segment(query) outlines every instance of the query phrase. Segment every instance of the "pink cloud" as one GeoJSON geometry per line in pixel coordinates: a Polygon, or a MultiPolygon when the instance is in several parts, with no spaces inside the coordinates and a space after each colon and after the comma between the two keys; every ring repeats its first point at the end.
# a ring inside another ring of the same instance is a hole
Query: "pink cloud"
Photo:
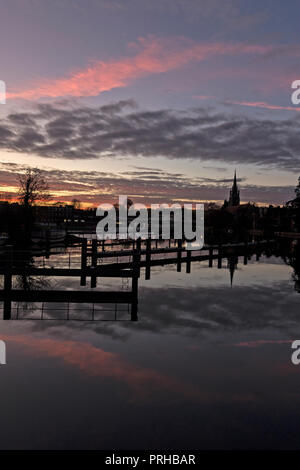
{"type": "Polygon", "coordinates": [[[213,56],[228,55],[241,55],[248,54],[261,55],[272,51],[274,47],[257,45],[224,43],[199,43],[183,38],[161,39],[151,36],[145,38],[140,38],[137,43],[130,44],[129,48],[132,54],[118,60],[96,61],[86,68],[81,70],[75,71],[65,78],[45,79],[37,82],[28,88],[7,93],[7,98],[37,99],[43,97],[49,97],[53,98],[65,96],[94,96],[117,87],[125,87],[133,80],[153,74],[163,73],[183,66],[194,61],[202,61],[213,56]]]}
{"type": "Polygon", "coordinates": [[[37,338],[23,335],[7,336],[2,335],[1,339],[8,342],[12,342],[26,348],[23,351],[33,350],[38,354],[61,359],[66,363],[79,369],[87,375],[113,379],[117,381],[125,383],[132,389],[141,396],[146,396],[156,391],[166,390],[192,398],[200,398],[201,394],[199,390],[194,386],[180,381],[172,377],[149,368],[133,364],[122,358],[119,354],[106,351],[87,343],[72,341],[60,341],[47,338],[37,338]]]}
{"type": "Polygon", "coordinates": [[[215,99],[216,99],[216,97],[212,95],[195,95],[194,98],[202,100],[215,99]]]}
{"type": "Polygon", "coordinates": [[[231,104],[240,105],[244,106],[262,108],[272,110],[284,110],[300,112],[300,108],[295,106],[285,106],[275,105],[264,102],[257,102],[237,101],[226,101],[226,103],[231,104]]]}
{"type": "MultiPolygon", "coordinates": [[[[271,110],[281,110],[294,111],[298,112],[300,111],[300,107],[292,106],[284,106],[276,105],[265,102],[258,102],[242,101],[238,101],[226,100],[225,103],[229,104],[238,105],[257,108],[261,108],[271,110]]],[[[213,99],[217,100],[217,96],[207,95],[195,95],[195,98],[202,100],[213,99]]]]}
{"type": "Polygon", "coordinates": [[[151,394],[167,392],[168,400],[177,395],[186,397],[190,400],[203,403],[219,402],[230,403],[237,403],[254,402],[258,398],[253,394],[248,392],[242,393],[227,393],[220,389],[216,391],[203,387],[205,386],[198,387],[184,380],[177,379],[168,374],[140,365],[134,364],[123,358],[120,354],[103,350],[88,343],[70,340],[60,341],[55,339],[36,337],[21,335],[1,335],[1,339],[9,343],[14,343],[21,347],[23,352],[28,354],[34,352],[37,357],[45,356],[59,359],[63,361],[67,364],[80,370],[86,375],[91,376],[105,378],[126,384],[128,388],[134,391],[134,398],[146,399],[151,398],[151,394]]]}
{"type": "Polygon", "coordinates": [[[293,342],[293,340],[256,340],[254,341],[250,341],[242,342],[235,344],[234,345],[234,346],[241,347],[248,347],[253,348],[258,347],[262,345],[269,344],[288,344],[293,342]]]}

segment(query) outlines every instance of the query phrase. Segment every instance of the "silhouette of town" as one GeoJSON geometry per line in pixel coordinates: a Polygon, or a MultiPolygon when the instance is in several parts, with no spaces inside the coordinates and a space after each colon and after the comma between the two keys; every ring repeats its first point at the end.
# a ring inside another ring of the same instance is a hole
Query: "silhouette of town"
{"type": "MultiPolygon", "coordinates": [[[[209,203],[205,208],[205,244],[201,250],[186,251],[183,239],[130,240],[96,240],[96,225],[100,218],[96,216],[96,209],[81,209],[77,200],[71,205],[46,205],[34,200],[34,195],[25,192],[19,202],[2,201],[0,205],[1,220],[0,273],[4,279],[3,289],[0,293],[0,299],[3,303],[3,319],[23,319],[19,305],[27,305],[24,311],[28,312],[28,306],[43,302],[39,319],[45,319],[44,303],[62,303],[67,306],[66,314],[59,319],[71,320],[69,304],[85,304],[83,320],[97,320],[97,305],[108,305],[112,305],[113,319],[117,321],[120,306],[126,306],[129,321],[138,320],[138,284],[142,269],[146,280],[151,279],[151,270],[156,266],[176,265],[178,273],[184,270],[191,275],[193,263],[208,262],[208,267],[227,268],[229,273],[229,285],[233,288],[235,272],[240,260],[245,266],[253,257],[257,261],[263,256],[277,256],[293,268],[293,282],[296,291],[300,293],[300,227],[299,222],[300,200],[300,179],[295,191],[295,198],[282,206],[261,207],[249,202],[242,205],[236,170],[229,196],[220,207],[209,203]],[[90,290],[57,290],[52,287],[51,280],[60,278],[76,277],[82,289],[90,283],[90,290]],[[99,278],[118,278],[122,283],[120,290],[106,291],[97,288],[99,278]],[[17,289],[13,284],[13,278],[17,279],[17,289]]],[[[43,179],[40,186],[43,191],[47,189],[43,179]]]]}
{"type": "MultiPolygon", "coordinates": [[[[250,202],[242,204],[240,190],[238,185],[237,174],[235,170],[228,199],[225,198],[223,206],[219,206],[215,203],[205,203],[205,243],[226,243],[236,241],[244,241],[254,235],[269,238],[281,232],[281,236],[297,238],[300,231],[300,179],[295,191],[295,198],[280,206],[273,205],[263,206],[250,202]]],[[[55,203],[43,203],[44,191],[38,191],[39,200],[29,201],[30,196],[26,195],[20,196],[18,201],[11,202],[7,200],[0,201],[0,243],[24,246],[34,243],[45,244],[48,239],[64,239],[70,241],[72,232],[95,233],[95,228],[100,219],[96,215],[96,207],[82,209],[79,201],[75,199],[71,204],[55,203]]],[[[42,189],[47,190],[46,184],[42,179],[42,189]]],[[[28,177],[32,177],[30,171],[28,177]]],[[[26,181],[22,181],[25,186],[26,181]]]]}

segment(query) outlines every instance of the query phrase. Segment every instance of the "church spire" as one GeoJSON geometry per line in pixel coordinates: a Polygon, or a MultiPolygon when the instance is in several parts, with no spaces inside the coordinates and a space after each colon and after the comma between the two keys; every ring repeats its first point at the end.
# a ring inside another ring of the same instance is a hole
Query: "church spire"
{"type": "Polygon", "coordinates": [[[232,188],[230,192],[229,202],[229,206],[238,206],[240,203],[240,196],[238,187],[237,182],[236,171],[235,169],[233,183],[232,188]]]}

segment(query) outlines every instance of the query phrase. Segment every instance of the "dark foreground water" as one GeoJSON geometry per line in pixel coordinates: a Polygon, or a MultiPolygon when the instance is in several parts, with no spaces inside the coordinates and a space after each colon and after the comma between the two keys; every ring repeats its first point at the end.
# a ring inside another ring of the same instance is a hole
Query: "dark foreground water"
{"type": "MultiPolygon", "coordinates": [[[[7,343],[7,365],[0,366],[0,448],[5,449],[179,449],[300,448],[300,366],[291,364],[291,340],[300,339],[300,294],[296,291],[292,268],[278,258],[262,258],[257,262],[252,259],[246,267],[239,263],[230,286],[230,273],[225,263],[222,269],[208,268],[206,263],[192,263],[192,274],[177,273],[175,267],[153,268],[150,281],[143,280],[143,269],[139,287],[139,322],[129,322],[127,312],[120,312],[120,321],[93,322],[22,320],[0,321],[0,338],[7,343]]],[[[79,279],[61,279],[50,282],[63,288],[79,288],[79,279]]],[[[46,318],[59,317],[59,304],[56,311],[46,312],[46,318]]],[[[88,305],[73,315],[85,314],[90,309],[88,305]]],[[[109,280],[101,280],[99,289],[108,287],[109,280]]]]}

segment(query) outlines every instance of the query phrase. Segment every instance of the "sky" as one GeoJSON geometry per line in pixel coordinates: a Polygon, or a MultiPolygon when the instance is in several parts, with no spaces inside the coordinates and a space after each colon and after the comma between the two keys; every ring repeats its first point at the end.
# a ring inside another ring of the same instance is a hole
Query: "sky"
{"type": "Polygon", "coordinates": [[[292,82],[300,78],[299,2],[275,0],[151,0],[9,0],[0,0],[0,38],[1,50],[0,79],[6,84],[6,104],[0,104],[0,190],[2,198],[16,195],[19,174],[31,166],[42,169],[50,187],[53,201],[65,202],[77,198],[85,205],[95,206],[103,202],[116,202],[119,195],[128,195],[135,203],[223,201],[227,197],[236,168],[242,203],[250,201],[259,204],[283,204],[292,198],[300,171],[300,107],[291,102],[292,82]]]}

